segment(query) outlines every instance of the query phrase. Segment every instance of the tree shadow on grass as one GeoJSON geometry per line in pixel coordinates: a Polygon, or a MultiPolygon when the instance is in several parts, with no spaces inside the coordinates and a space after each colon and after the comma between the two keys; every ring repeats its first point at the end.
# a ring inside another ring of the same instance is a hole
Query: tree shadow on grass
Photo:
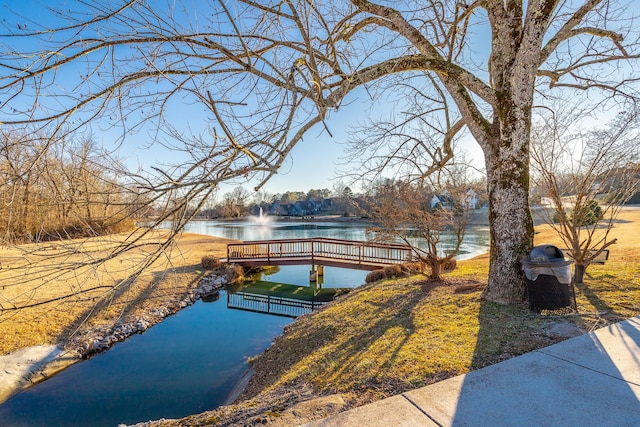
{"type": "Polygon", "coordinates": [[[598,293],[603,291],[605,287],[610,290],[614,290],[619,291],[619,287],[611,280],[617,278],[617,276],[607,274],[593,275],[589,273],[584,273],[590,281],[597,281],[598,285],[591,284],[586,281],[574,285],[593,307],[598,311],[601,318],[605,319],[607,323],[613,323],[625,320],[626,317],[620,313],[609,303],[600,297],[598,293]]]}
{"type": "Polygon", "coordinates": [[[282,336],[277,339],[278,343],[253,362],[254,369],[263,376],[252,378],[245,394],[249,398],[276,384],[293,369],[297,378],[302,378],[318,387],[324,393],[350,390],[363,390],[372,389],[384,396],[403,391],[411,386],[399,379],[396,384],[384,375],[385,371],[397,362],[407,342],[415,332],[413,311],[435,288],[448,285],[442,282],[425,282],[406,288],[396,284],[398,292],[390,296],[378,295],[365,289],[355,291],[343,299],[339,307],[331,305],[313,315],[301,318],[282,336]],[[333,310],[344,310],[340,317],[349,319],[347,324],[338,324],[334,321],[333,310]],[[332,386],[334,379],[342,384],[339,390],[332,386]],[[346,330],[355,332],[348,337],[342,332],[346,330]],[[372,293],[363,296],[363,291],[372,293]]]}

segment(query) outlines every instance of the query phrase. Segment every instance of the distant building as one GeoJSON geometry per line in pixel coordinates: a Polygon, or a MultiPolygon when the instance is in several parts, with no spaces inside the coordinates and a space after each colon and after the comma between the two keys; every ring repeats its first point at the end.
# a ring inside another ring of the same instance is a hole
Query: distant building
{"type": "Polygon", "coordinates": [[[433,196],[430,202],[431,209],[438,207],[449,209],[453,208],[456,205],[466,205],[469,210],[477,209],[479,206],[479,198],[476,192],[471,188],[467,190],[465,200],[456,202],[457,201],[446,192],[446,191],[441,194],[433,196]]]}
{"type": "Polygon", "coordinates": [[[431,209],[440,208],[450,209],[454,206],[454,201],[452,197],[445,193],[433,196],[430,203],[431,209]]]}
{"type": "MultiPolygon", "coordinates": [[[[305,216],[316,215],[321,213],[330,212],[334,206],[333,199],[308,199],[306,200],[300,200],[293,203],[285,203],[278,201],[273,202],[271,205],[263,206],[263,212],[273,216],[305,216]]],[[[257,206],[253,208],[257,211],[257,206]]],[[[256,215],[253,211],[252,214],[256,215]]]]}

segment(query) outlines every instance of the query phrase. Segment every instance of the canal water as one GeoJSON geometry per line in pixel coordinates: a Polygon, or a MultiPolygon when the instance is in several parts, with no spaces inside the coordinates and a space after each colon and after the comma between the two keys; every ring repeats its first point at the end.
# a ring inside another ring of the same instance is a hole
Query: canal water
{"type": "Polygon", "coordinates": [[[199,301],[144,332],[114,346],[106,352],[71,366],[57,375],[12,398],[0,406],[0,426],[115,426],[119,423],[133,423],[151,419],[180,417],[214,408],[223,404],[245,371],[247,358],[261,353],[292,319],[284,317],[227,309],[225,291],[220,291],[220,300],[208,303],[199,301]]]}
{"type": "MultiPolygon", "coordinates": [[[[138,335],[115,345],[106,352],[71,366],[57,375],[15,396],[0,406],[0,426],[112,426],[162,418],[177,418],[215,408],[224,403],[247,370],[247,358],[262,353],[293,319],[289,318],[228,308],[226,294],[223,289],[218,300],[207,302],[200,301],[138,335]]],[[[244,240],[314,237],[329,237],[358,240],[367,240],[366,226],[347,223],[276,223],[199,221],[189,224],[188,231],[244,240]]],[[[322,287],[356,287],[363,283],[366,271],[326,267],[322,287]]],[[[309,266],[287,266],[262,274],[261,280],[308,286],[309,266]]],[[[489,234],[469,233],[463,257],[469,257],[486,249],[489,234]]]]}

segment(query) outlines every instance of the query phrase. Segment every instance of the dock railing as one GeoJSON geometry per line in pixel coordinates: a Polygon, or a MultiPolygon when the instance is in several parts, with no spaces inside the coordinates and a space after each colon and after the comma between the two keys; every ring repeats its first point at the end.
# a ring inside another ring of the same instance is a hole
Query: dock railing
{"type": "Polygon", "coordinates": [[[365,266],[375,266],[406,263],[416,259],[411,247],[399,244],[392,244],[325,238],[310,238],[306,239],[287,239],[263,241],[249,241],[241,243],[227,244],[227,258],[229,262],[251,265],[280,265],[293,264],[303,262],[320,263],[328,261],[365,266]]]}

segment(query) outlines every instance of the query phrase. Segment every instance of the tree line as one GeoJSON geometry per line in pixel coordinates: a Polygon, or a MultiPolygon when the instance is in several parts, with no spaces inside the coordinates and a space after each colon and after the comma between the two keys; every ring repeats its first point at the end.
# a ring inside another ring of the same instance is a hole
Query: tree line
{"type": "Polygon", "coordinates": [[[252,215],[258,215],[262,209],[263,215],[292,216],[300,216],[316,214],[352,216],[367,215],[367,210],[364,200],[364,195],[353,192],[350,187],[340,182],[335,184],[331,190],[326,188],[320,189],[311,189],[305,192],[301,191],[288,191],[273,194],[265,191],[252,192],[241,186],[236,187],[232,190],[223,194],[220,200],[212,200],[199,211],[197,216],[211,219],[220,218],[237,218],[252,215]],[[293,205],[302,202],[314,202],[314,209],[303,210],[299,213],[290,213],[285,209],[276,210],[275,207],[283,207],[293,205]]]}
{"type": "Polygon", "coordinates": [[[96,235],[122,231],[132,228],[135,220],[144,214],[143,203],[135,187],[127,186],[118,174],[112,159],[97,149],[91,138],[67,138],[50,147],[46,139],[4,128],[0,134],[0,236],[4,243],[35,242],[96,235]]]}

